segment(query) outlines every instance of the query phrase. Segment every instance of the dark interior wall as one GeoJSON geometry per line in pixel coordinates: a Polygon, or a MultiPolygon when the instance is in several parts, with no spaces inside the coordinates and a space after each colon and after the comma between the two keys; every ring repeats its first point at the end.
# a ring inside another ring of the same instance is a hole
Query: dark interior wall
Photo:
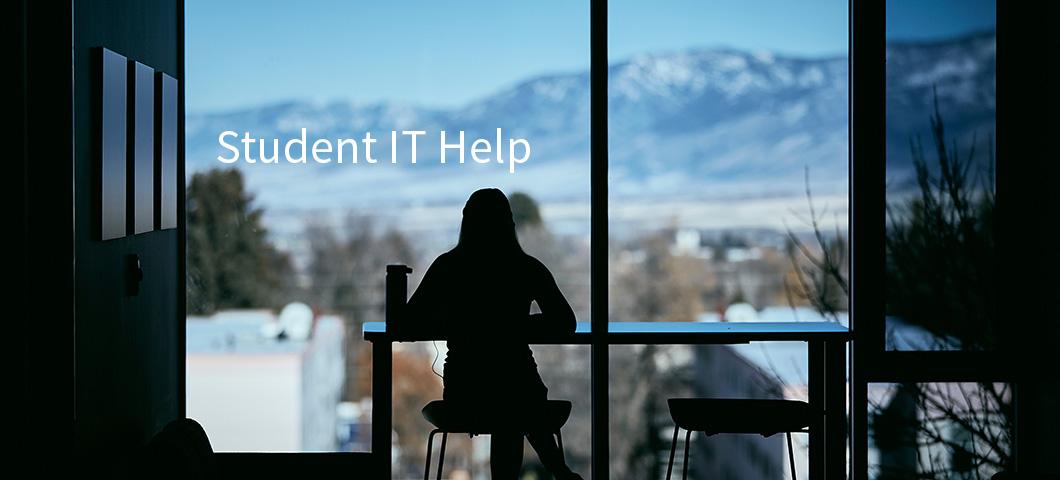
{"type": "MultiPolygon", "coordinates": [[[[94,208],[97,143],[93,129],[98,115],[94,108],[97,68],[93,59],[101,46],[183,80],[183,4],[178,0],[145,1],[122,0],[103,2],[73,1],[73,149],[75,285],[76,407],[75,435],[78,457],[105,472],[124,468],[126,459],[169,421],[183,416],[183,345],[184,281],[183,228],[155,231],[107,241],[97,241],[93,228],[99,217],[94,208]],[[126,256],[139,255],[144,276],[137,296],[127,296],[126,256]]],[[[183,205],[183,169],[178,172],[178,204],[183,205]]],[[[177,216],[184,219],[182,207],[177,216]]]]}
{"type": "Polygon", "coordinates": [[[5,146],[11,162],[3,177],[6,209],[15,219],[5,223],[4,266],[11,269],[17,264],[21,274],[8,274],[4,295],[9,307],[5,324],[16,336],[14,343],[18,380],[6,383],[11,395],[21,396],[21,406],[10,412],[17,429],[8,441],[16,445],[14,457],[40,469],[63,464],[51,458],[59,439],[71,437],[74,414],[73,257],[72,123],[71,22],[70,3],[24,0],[6,5],[1,20],[14,52],[6,66],[9,92],[4,105],[5,124],[11,125],[5,146]],[[49,461],[34,461],[43,456],[49,457],[49,461]]]}
{"type": "Polygon", "coordinates": [[[1056,453],[1060,448],[1060,371],[1055,367],[1057,346],[1060,341],[1060,322],[1057,318],[1057,292],[1060,285],[1060,248],[1058,244],[1057,227],[1060,196],[1056,183],[1060,175],[1060,155],[1056,154],[1059,123],[1056,119],[1059,78],[1053,65],[1045,65],[1034,52],[1042,50],[1056,52],[1055,16],[1047,14],[1035,3],[998,1],[997,147],[999,151],[998,186],[997,248],[1001,262],[997,273],[1003,279],[999,298],[1009,300],[1000,305],[1001,321],[1013,327],[1016,346],[1011,356],[1013,375],[1016,379],[1016,469],[1026,474],[1059,476],[1060,468],[1056,453]]]}

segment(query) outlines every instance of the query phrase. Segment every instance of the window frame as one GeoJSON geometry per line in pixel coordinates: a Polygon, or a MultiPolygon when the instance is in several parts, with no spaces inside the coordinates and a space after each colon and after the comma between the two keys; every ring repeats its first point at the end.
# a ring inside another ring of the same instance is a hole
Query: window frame
{"type": "MultiPolygon", "coordinates": [[[[590,0],[590,162],[590,304],[591,320],[590,324],[591,444],[591,478],[609,478],[609,385],[607,381],[594,381],[598,378],[608,379],[608,350],[611,345],[607,338],[609,315],[608,290],[608,129],[608,25],[607,0],[590,0]]],[[[854,332],[854,223],[855,179],[863,183],[869,183],[878,177],[881,194],[877,200],[881,205],[877,217],[883,220],[882,197],[883,173],[866,169],[854,173],[855,145],[852,126],[854,122],[854,63],[855,1],[848,0],[848,134],[848,227],[850,241],[851,291],[849,328],[854,332]]],[[[859,9],[856,16],[863,21],[872,21],[868,14],[872,9],[864,11],[859,9]]],[[[858,41],[858,47],[871,52],[872,45],[858,41]]],[[[848,373],[852,372],[852,350],[848,350],[848,373]]],[[[852,434],[851,425],[848,421],[847,446],[852,434]]],[[[869,91],[856,98],[862,101],[870,97],[869,91]]],[[[871,143],[867,141],[861,150],[870,152],[871,143]]],[[[879,51],[883,51],[883,36],[879,35],[879,51]]],[[[884,96],[878,96],[881,113],[884,96]]],[[[867,211],[870,206],[867,201],[861,208],[867,211]]],[[[882,35],[882,15],[878,26],[882,35]]],[[[865,71],[859,78],[869,76],[869,71],[865,71]]],[[[862,114],[869,118],[870,108],[862,114]]],[[[882,146],[882,128],[878,136],[882,146]]],[[[884,166],[881,152],[879,166],[884,166]]],[[[863,258],[872,256],[870,249],[863,258]]],[[[852,468],[854,462],[848,462],[848,469],[852,468]]],[[[877,242],[882,247],[882,235],[877,242]]],[[[847,349],[853,349],[851,340],[847,349]]],[[[852,400],[848,392],[848,403],[852,400]]],[[[882,283],[880,276],[876,283],[882,283]]],[[[881,75],[879,85],[883,85],[881,75]]]]}
{"type": "MultiPolygon", "coordinates": [[[[850,2],[850,169],[850,214],[851,278],[850,324],[853,334],[850,350],[850,478],[867,479],[869,444],[868,386],[875,383],[988,382],[1003,382],[1012,384],[1014,403],[1018,394],[1017,377],[1011,357],[1002,347],[988,351],[895,351],[886,349],[885,285],[886,185],[886,0],[850,2]]],[[[999,72],[996,78],[997,85],[995,159],[1005,158],[1007,154],[1002,141],[1002,91],[999,72]]],[[[994,2],[997,10],[998,56],[1003,56],[1001,2],[994,2]]],[[[998,160],[996,186],[1000,193],[1008,183],[998,160]]],[[[999,291],[1001,304],[1005,304],[1006,291],[999,291]]]]}

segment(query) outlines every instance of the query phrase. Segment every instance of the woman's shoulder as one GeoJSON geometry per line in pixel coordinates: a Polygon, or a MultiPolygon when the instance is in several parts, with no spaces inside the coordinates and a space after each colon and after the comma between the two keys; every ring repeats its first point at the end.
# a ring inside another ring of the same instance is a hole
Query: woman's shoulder
{"type": "Polygon", "coordinates": [[[446,263],[451,262],[455,255],[455,249],[451,249],[442,253],[435,258],[434,263],[446,263]]]}
{"type": "Polygon", "coordinates": [[[535,257],[529,254],[523,253],[521,260],[524,266],[530,273],[538,275],[551,275],[549,269],[539,260],[535,257]]]}
{"type": "MultiPolygon", "coordinates": [[[[520,275],[530,274],[534,276],[551,275],[549,269],[539,260],[534,256],[524,253],[519,253],[518,255],[501,260],[493,266],[500,267],[505,266],[514,273],[518,271],[520,275]]],[[[461,270],[469,264],[475,264],[482,260],[453,249],[440,254],[431,264],[428,270],[447,271],[455,269],[461,270]]]]}
{"type": "Polygon", "coordinates": [[[454,250],[449,250],[437,256],[428,267],[428,271],[433,271],[437,272],[450,270],[454,262],[454,250]]]}

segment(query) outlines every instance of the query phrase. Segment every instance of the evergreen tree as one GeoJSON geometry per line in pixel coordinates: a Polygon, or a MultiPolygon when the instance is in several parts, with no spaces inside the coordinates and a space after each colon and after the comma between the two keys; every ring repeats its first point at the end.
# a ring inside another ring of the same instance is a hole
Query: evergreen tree
{"type": "Polygon", "coordinates": [[[264,211],[253,205],[253,196],[245,191],[242,174],[236,169],[214,169],[194,174],[187,188],[187,278],[188,312],[192,314],[209,314],[221,309],[277,307],[285,301],[284,288],[291,277],[290,258],[268,242],[266,229],[260,224],[264,211]]]}

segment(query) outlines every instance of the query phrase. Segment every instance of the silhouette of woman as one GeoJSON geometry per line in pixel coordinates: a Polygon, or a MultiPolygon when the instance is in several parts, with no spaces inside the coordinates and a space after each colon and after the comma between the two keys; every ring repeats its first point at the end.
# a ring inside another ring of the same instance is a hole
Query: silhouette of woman
{"type": "MultiPolygon", "coordinates": [[[[574,333],[576,320],[572,309],[560,291],[551,273],[540,261],[522,251],[517,239],[511,208],[505,195],[499,189],[482,189],[473,193],[465,204],[458,245],[437,258],[428,269],[408,304],[408,319],[424,330],[446,336],[448,349],[443,370],[443,399],[464,405],[477,416],[489,415],[500,422],[532,418],[547,398],[547,389],[540,377],[526,337],[531,333],[574,333]],[[530,306],[536,300],[541,313],[530,315],[530,306]]],[[[491,437],[491,477],[496,480],[517,478],[521,469],[523,446],[522,433],[493,433],[491,437]]],[[[582,479],[568,468],[551,432],[530,432],[526,436],[546,468],[558,479],[582,479]]]]}

